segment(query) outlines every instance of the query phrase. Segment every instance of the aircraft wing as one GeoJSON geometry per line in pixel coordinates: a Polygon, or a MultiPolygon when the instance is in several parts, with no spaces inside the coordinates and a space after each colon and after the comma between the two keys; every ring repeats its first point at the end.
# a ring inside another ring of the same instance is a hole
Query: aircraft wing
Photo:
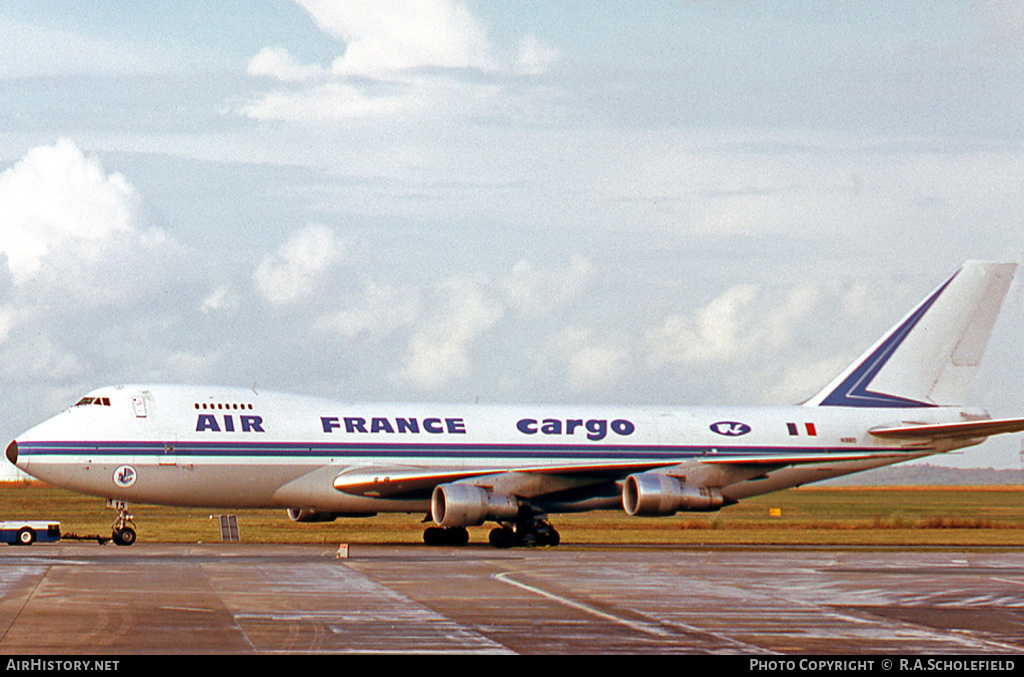
{"type": "Polygon", "coordinates": [[[590,477],[597,479],[619,479],[633,472],[642,472],[656,468],[677,465],[673,462],[660,461],[644,463],[635,462],[618,464],[610,463],[577,464],[561,466],[545,466],[518,468],[434,469],[412,468],[378,468],[356,469],[340,473],[333,482],[334,488],[344,493],[372,497],[385,497],[430,491],[437,485],[462,480],[514,473],[526,475],[542,475],[590,477]]]}
{"type": "Polygon", "coordinates": [[[438,485],[463,480],[480,479],[482,485],[488,482],[484,479],[515,474],[526,480],[543,476],[566,478],[589,479],[596,481],[621,480],[634,473],[641,473],[659,468],[690,467],[702,464],[713,464],[762,473],[785,466],[841,462],[888,458],[900,459],[905,457],[905,453],[864,452],[828,452],[775,455],[758,454],[740,455],[720,455],[710,454],[700,457],[666,461],[615,463],[585,463],[555,466],[542,466],[515,468],[436,469],[401,467],[383,468],[359,468],[343,471],[334,478],[333,485],[336,490],[353,495],[383,498],[430,492],[438,485]]]}

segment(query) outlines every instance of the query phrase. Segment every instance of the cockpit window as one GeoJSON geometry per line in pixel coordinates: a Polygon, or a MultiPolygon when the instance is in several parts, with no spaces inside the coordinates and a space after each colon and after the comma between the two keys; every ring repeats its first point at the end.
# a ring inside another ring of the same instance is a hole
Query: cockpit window
{"type": "Polygon", "coordinates": [[[90,405],[103,406],[111,406],[109,397],[84,397],[76,403],[75,407],[90,405]]]}

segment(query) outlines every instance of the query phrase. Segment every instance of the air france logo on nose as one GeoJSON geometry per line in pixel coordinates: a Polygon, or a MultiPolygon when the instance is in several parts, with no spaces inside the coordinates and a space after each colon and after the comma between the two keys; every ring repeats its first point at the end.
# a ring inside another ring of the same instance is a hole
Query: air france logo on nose
{"type": "Polygon", "coordinates": [[[123,488],[127,488],[132,486],[136,482],[137,476],[136,472],[132,466],[124,465],[119,467],[114,471],[113,480],[116,486],[123,488]]]}
{"type": "Polygon", "coordinates": [[[751,427],[744,423],[732,421],[720,421],[710,425],[710,429],[715,433],[726,436],[740,436],[751,432],[751,427]]]}

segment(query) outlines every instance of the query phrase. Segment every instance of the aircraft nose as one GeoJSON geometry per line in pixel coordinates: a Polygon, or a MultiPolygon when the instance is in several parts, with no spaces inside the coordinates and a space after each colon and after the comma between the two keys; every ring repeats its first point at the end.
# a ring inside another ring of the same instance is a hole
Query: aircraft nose
{"type": "Polygon", "coordinates": [[[6,450],[6,456],[12,465],[17,465],[18,455],[18,445],[16,440],[11,442],[8,446],[6,450]]]}

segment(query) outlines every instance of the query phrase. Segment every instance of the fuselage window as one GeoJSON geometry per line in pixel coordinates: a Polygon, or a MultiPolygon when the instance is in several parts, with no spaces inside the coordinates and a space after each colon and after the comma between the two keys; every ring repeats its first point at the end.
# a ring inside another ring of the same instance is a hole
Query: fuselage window
{"type": "Polygon", "coordinates": [[[111,406],[109,397],[84,397],[74,405],[77,406],[75,407],[88,405],[111,406]]]}
{"type": "MultiPolygon", "coordinates": [[[[253,405],[244,403],[240,404],[236,403],[221,403],[217,404],[209,403],[194,403],[195,409],[205,409],[232,410],[253,410],[253,405]]],[[[87,403],[83,401],[78,404],[87,403]]],[[[109,401],[105,402],[109,405],[109,401]]],[[[107,400],[107,398],[102,399],[107,400]]]]}

